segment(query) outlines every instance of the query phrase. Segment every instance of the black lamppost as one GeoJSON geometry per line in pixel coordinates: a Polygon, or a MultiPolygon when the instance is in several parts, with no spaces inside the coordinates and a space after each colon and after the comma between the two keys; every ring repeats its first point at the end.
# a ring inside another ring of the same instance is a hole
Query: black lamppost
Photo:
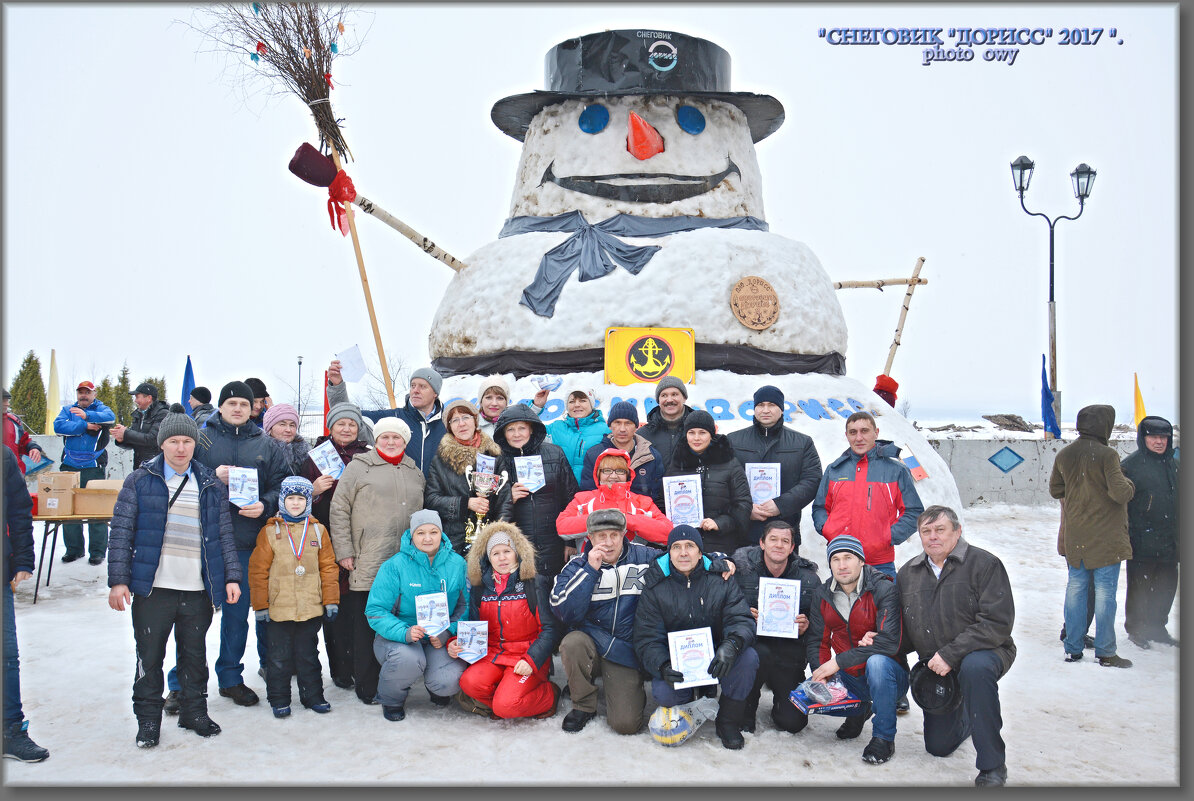
{"type": "MultiPolygon", "coordinates": [[[[1025,212],[1031,216],[1039,216],[1046,220],[1049,228],[1049,283],[1048,306],[1049,340],[1049,375],[1050,387],[1053,394],[1054,412],[1059,424],[1061,420],[1061,399],[1057,384],[1056,343],[1056,313],[1054,293],[1054,231],[1056,223],[1061,220],[1076,220],[1083,213],[1085,201],[1090,195],[1097,172],[1084,163],[1079,164],[1070,174],[1076,197],[1079,201],[1079,212],[1073,216],[1059,216],[1052,219],[1042,213],[1029,211],[1024,204],[1024,194],[1028,190],[1035,164],[1026,156],[1022,156],[1010,164],[1015,188],[1025,212]]],[[[1051,434],[1046,431],[1046,438],[1051,438],[1051,434]]]]}
{"type": "Polygon", "coordinates": [[[298,367],[298,375],[297,410],[301,420],[301,403],[302,395],[301,372],[303,358],[301,355],[297,357],[298,367]]]}

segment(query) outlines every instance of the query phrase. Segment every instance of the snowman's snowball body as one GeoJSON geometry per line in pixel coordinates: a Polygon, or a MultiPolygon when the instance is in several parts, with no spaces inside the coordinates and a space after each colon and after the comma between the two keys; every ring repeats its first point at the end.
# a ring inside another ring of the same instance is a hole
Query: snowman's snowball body
{"type": "MultiPolygon", "coordinates": [[[[517,234],[485,245],[466,259],[468,266],[452,278],[433,321],[429,345],[431,357],[465,357],[501,351],[558,351],[602,347],[607,326],[693,327],[698,343],[750,346],[764,350],[815,355],[846,352],[847,328],[831,280],[806,245],[765,231],[710,228],[653,237],[623,237],[625,243],[661,247],[637,276],[622,269],[583,283],[575,272],[564,286],[551,317],[539,316],[519,303],[523,290],[533,282],[544,254],[570,237],[563,232],[517,234]],[[735,319],[729,304],[730,291],[740,278],[753,275],[766,279],[778,293],[779,321],[763,331],[750,330],[735,319]]],[[[763,218],[760,174],[745,115],[737,107],[721,101],[647,95],[611,97],[590,101],[570,100],[544,108],[529,124],[512,199],[511,216],[549,217],[579,210],[591,225],[621,213],[642,217],[763,218]],[[698,178],[717,175],[732,170],[710,190],[667,203],[634,202],[565,189],[549,178],[599,178],[609,186],[684,184],[674,178],[643,178],[643,174],[698,178]],[[635,159],[626,148],[629,112],[640,115],[663,136],[664,151],[644,160],[635,159]],[[577,120],[596,101],[608,110],[608,124],[598,133],[584,133],[577,120]],[[681,129],[676,112],[687,105],[704,117],[705,129],[696,135],[681,129]]]]}

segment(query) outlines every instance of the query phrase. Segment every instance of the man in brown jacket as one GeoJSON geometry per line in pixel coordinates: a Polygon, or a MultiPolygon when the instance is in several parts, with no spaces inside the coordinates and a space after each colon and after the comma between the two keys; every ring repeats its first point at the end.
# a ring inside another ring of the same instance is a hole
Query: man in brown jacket
{"type": "Polygon", "coordinates": [[[1093,578],[1095,597],[1095,656],[1103,666],[1130,668],[1133,662],[1117,656],[1114,623],[1116,611],[1116,593],[1121,563],[1133,556],[1128,533],[1127,504],[1134,495],[1134,485],[1123,473],[1117,452],[1107,444],[1114,424],[1114,408],[1109,405],[1091,405],[1078,410],[1076,424],[1080,438],[1059,451],[1054,462],[1049,484],[1051,497],[1065,500],[1062,506],[1064,547],[1069,573],[1064,608],[1066,635],[1064,645],[1067,663],[1082,660],[1089,581],[1093,578]]]}
{"type": "Polygon", "coordinates": [[[1011,635],[1015,614],[1009,578],[1000,560],[988,551],[969,544],[961,536],[962,530],[955,511],[945,506],[930,506],[918,517],[917,527],[924,552],[903,564],[896,579],[903,619],[902,654],[915,650],[928,669],[943,677],[955,672],[962,700],[954,710],[924,715],[925,749],[935,756],[948,756],[968,737],[972,737],[976,753],[976,786],[1003,786],[1007,775],[998,686],[998,681],[1010,668],[1017,652],[1011,635]]]}

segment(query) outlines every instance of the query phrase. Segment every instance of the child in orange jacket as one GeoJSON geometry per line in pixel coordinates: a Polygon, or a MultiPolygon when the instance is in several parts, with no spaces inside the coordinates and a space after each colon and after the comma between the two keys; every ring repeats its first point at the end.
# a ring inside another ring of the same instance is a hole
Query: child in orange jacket
{"type": "Polygon", "coordinates": [[[291,676],[297,674],[300,703],[318,713],[331,712],[331,705],[324,699],[321,668],[317,651],[317,637],[323,616],[333,621],[338,612],[339,595],[338,570],[329,532],[311,515],[312,483],[298,475],[283,480],[279,494],[279,514],[269,519],[259,533],[256,546],[249,560],[250,601],[258,620],[266,623],[267,655],[266,680],[268,701],[276,718],[290,716],[291,676]]]}

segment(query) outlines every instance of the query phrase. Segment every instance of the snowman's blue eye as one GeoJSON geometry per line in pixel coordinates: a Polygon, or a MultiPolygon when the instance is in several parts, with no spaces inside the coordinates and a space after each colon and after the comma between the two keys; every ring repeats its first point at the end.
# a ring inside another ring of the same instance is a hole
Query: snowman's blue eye
{"type": "Polygon", "coordinates": [[[676,117],[679,127],[686,132],[695,135],[699,134],[704,130],[706,123],[703,115],[697,108],[687,105],[683,105],[678,108],[676,112],[676,117]]]}
{"type": "Polygon", "coordinates": [[[600,104],[593,104],[586,107],[579,117],[578,122],[580,128],[584,133],[595,134],[601,132],[607,126],[609,119],[609,113],[606,107],[600,104]]]}

